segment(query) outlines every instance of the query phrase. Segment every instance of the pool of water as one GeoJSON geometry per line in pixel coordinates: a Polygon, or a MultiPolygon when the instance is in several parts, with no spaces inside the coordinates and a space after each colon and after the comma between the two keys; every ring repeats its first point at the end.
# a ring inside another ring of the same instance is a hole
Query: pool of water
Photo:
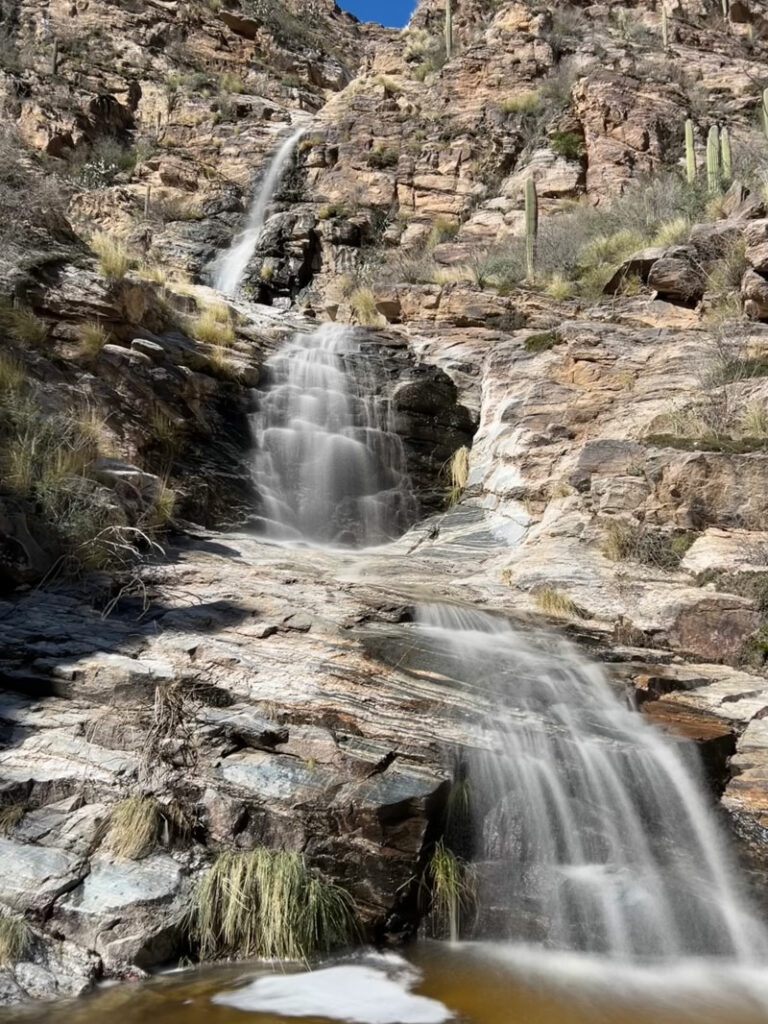
{"type": "Polygon", "coordinates": [[[322,1024],[336,1020],[370,1024],[594,1024],[768,1024],[768,973],[763,969],[695,959],[640,967],[577,954],[560,954],[504,945],[423,943],[404,954],[359,954],[318,963],[311,972],[298,967],[241,964],[166,973],[144,982],[107,986],[80,1001],[0,1013],[0,1020],[52,1024],[257,1024],[322,1024]]]}

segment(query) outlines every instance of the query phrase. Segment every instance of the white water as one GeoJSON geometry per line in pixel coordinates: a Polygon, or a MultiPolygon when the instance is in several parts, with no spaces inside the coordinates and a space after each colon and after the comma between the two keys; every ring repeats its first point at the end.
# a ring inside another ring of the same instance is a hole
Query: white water
{"type": "Polygon", "coordinates": [[[249,1012],[284,1017],[318,1018],[357,1022],[355,1024],[443,1024],[454,1016],[440,1001],[411,993],[411,989],[419,978],[400,958],[391,958],[385,967],[363,964],[342,964],[304,973],[264,975],[245,987],[214,996],[211,1002],[249,1012]]]}
{"type": "Polygon", "coordinates": [[[403,444],[393,428],[391,404],[379,393],[375,344],[366,344],[362,332],[326,323],[310,334],[297,333],[266,365],[267,386],[259,395],[259,405],[252,422],[255,445],[254,478],[261,505],[260,516],[262,531],[271,539],[337,546],[364,546],[384,543],[403,533],[415,516],[417,506],[408,480],[403,444]]]}
{"type": "Polygon", "coordinates": [[[550,949],[580,951],[632,961],[718,956],[744,963],[765,960],[767,937],[737,890],[738,867],[732,863],[694,766],[682,755],[680,746],[652,727],[611,692],[598,666],[585,660],[574,647],[558,639],[520,633],[503,620],[473,610],[434,605],[421,608],[418,621],[438,671],[486,691],[493,711],[487,723],[494,750],[469,764],[475,859],[490,868],[480,875],[480,904],[501,909],[505,918],[504,937],[550,949]]]}
{"type": "Polygon", "coordinates": [[[214,287],[228,296],[234,296],[239,288],[249,263],[255,251],[259,236],[265,223],[268,206],[280,182],[286,165],[290,159],[298,142],[306,130],[302,127],[283,142],[270,163],[266,176],[255,194],[249,213],[245,229],[236,236],[230,248],[217,257],[212,266],[214,287]]]}

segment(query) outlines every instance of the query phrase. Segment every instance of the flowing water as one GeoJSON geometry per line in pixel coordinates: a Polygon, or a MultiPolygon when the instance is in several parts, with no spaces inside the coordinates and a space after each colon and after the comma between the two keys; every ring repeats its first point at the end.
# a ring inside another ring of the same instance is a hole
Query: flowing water
{"type": "Polygon", "coordinates": [[[266,363],[266,385],[258,396],[258,407],[252,422],[255,446],[253,472],[260,504],[259,528],[270,539],[323,545],[360,547],[381,544],[402,534],[413,520],[418,509],[409,483],[402,441],[394,431],[391,405],[379,389],[375,346],[353,329],[326,323],[311,334],[298,333],[266,363]]]}
{"type": "Polygon", "coordinates": [[[697,772],[679,744],[657,731],[611,692],[599,668],[566,642],[517,631],[505,620],[470,609],[433,604],[420,609],[417,621],[434,670],[484,693],[492,709],[485,726],[491,749],[473,757],[467,768],[472,823],[468,853],[481,864],[479,900],[481,908],[494,908],[497,930],[508,939],[537,943],[544,949],[593,953],[630,963],[654,960],[667,963],[689,956],[712,956],[743,964],[766,962],[766,934],[737,889],[738,869],[729,856],[697,772]]]}
{"type": "Polygon", "coordinates": [[[283,142],[270,163],[263,181],[255,194],[249,213],[245,229],[236,236],[230,248],[219,255],[212,265],[213,286],[228,296],[234,296],[238,290],[249,263],[255,251],[259,236],[264,225],[269,204],[281,180],[285,169],[305,129],[302,127],[283,142]]]}

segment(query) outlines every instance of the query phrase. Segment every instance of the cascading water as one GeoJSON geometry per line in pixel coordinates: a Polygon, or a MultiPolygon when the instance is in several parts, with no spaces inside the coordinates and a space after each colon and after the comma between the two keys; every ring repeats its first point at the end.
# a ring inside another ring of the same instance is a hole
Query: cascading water
{"type": "Polygon", "coordinates": [[[260,233],[265,223],[268,206],[280,182],[286,166],[298,142],[306,129],[302,127],[283,142],[272,159],[263,182],[254,197],[245,229],[236,236],[230,248],[221,254],[212,264],[213,286],[230,297],[236,294],[256,247],[260,233]]]}
{"type": "Polygon", "coordinates": [[[410,525],[417,511],[407,472],[403,444],[393,428],[390,402],[378,393],[375,346],[367,345],[359,331],[327,323],[310,334],[298,333],[266,363],[267,387],[262,391],[252,423],[255,442],[254,477],[261,504],[261,529],[271,539],[340,546],[363,546],[383,543],[401,534],[410,525]]]}
{"type": "Polygon", "coordinates": [[[520,633],[505,621],[477,611],[433,604],[419,610],[419,629],[434,669],[480,691],[490,704],[487,727],[492,747],[469,766],[474,842],[473,858],[480,862],[480,905],[502,911],[505,938],[537,943],[551,949],[579,951],[632,960],[720,955],[743,962],[766,957],[765,931],[751,915],[733,881],[737,874],[695,771],[679,745],[652,727],[613,694],[597,665],[587,662],[571,645],[553,638],[520,633]]]}

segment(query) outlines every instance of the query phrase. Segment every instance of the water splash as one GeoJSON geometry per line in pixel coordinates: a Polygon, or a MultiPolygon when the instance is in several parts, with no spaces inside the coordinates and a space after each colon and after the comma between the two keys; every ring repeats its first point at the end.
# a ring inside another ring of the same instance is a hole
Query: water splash
{"type": "Polygon", "coordinates": [[[380,393],[383,376],[374,345],[367,345],[356,330],[327,323],[309,335],[298,333],[266,363],[267,387],[263,390],[252,423],[255,442],[254,475],[261,506],[261,527],[268,538],[338,546],[363,546],[383,543],[400,535],[413,522],[417,509],[408,477],[403,444],[394,430],[391,403],[380,393]]]}
{"type": "Polygon", "coordinates": [[[491,709],[487,724],[494,752],[479,755],[469,767],[473,808],[474,859],[480,863],[480,905],[504,920],[500,932],[508,939],[532,942],[550,949],[581,951],[630,960],[709,956],[727,957],[744,963],[765,957],[768,945],[762,926],[753,918],[735,883],[737,875],[695,767],[681,745],[656,730],[610,690],[599,666],[585,660],[573,646],[555,638],[520,633],[504,620],[474,610],[432,605],[419,610],[418,621],[439,672],[484,690],[491,709]]]}
{"type": "Polygon", "coordinates": [[[260,233],[265,223],[268,206],[282,178],[285,167],[305,130],[303,126],[283,142],[272,159],[263,182],[257,191],[250,209],[245,229],[236,236],[230,248],[218,256],[212,266],[214,287],[228,296],[234,296],[238,290],[249,263],[255,251],[260,233]]]}

